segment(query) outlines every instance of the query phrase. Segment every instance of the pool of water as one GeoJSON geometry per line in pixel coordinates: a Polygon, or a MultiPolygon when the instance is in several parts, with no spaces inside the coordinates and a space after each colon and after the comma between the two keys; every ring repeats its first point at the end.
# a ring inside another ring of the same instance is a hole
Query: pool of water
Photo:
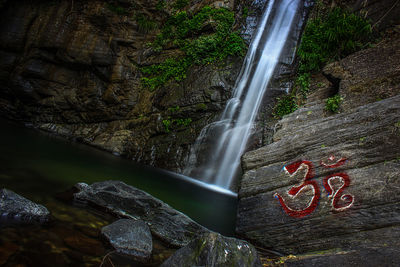
{"type": "MultiPolygon", "coordinates": [[[[49,251],[60,253],[64,249],[73,251],[73,244],[85,241],[85,237],[91,237],[87,233],[91,231],[97,231],[103,226],[109,223],[115,219],[97,213],[91,210],[82,210],[57,200],[55,195],[68,189],[78,182],[90,183],[107,180],[120,180],[147,192],[160,199],[176,209],[186,214],[194,220],[208,228],[226,235],[233,235],[235,222],[237,200],[235,195],[228,192],[221,192],[185,177],[161,170],[138,165],[128,160],[115,156],[103,151],[18,125],[8,121],[0,120],[1,125],[0,136],[0,187],[8,188],[21,195],[38,203],[45,205],[56,218],[56,223],[50,227],[30,226],[15,228],[0,229],[0,266],[3,258],[11,259],[16,251],[29,250],[35,242],[47,247],[49,251]],[[70,231],[78,235],[86,236],[70,240],[57,234],[70,231]],[[55,235],[59,238],[59,243],[45,239],[55,235]]],[[[97,253],[92,260],[98,262],[102,253],[97,253]]],[[[87,240],[89,248],[91,241],[87,240]]],[[[66,257],[64,252],[62,257],[66,257]]]]}

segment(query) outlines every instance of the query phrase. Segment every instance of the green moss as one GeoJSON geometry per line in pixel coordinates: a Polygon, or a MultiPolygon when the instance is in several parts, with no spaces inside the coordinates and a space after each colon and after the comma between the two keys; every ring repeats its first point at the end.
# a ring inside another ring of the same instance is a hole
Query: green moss
{"type": "Polygon", "coordinates": [[[200,103],[196,105],[196,110],[207,110],[207,105],[203,103],[200,103]]]}
{"type": "Polygon", "coordinates": [[[164,126],[166,132],[168,133],[173,129],[174,129],[178,128],[182,126],[185,127],[189,126],[192,122],[192,119],[190,118],[181,118],[171,119],[171,117],[168,117],[168,119],[164,119],[162,122],[164,126]]]}
{"type": "Polygon", "coordinates": [[[168,19],[153,44],[155,51],[161,51],[168,46],[174,46],[184,52],[184,56],[175,58],[166,59],[163,63],[142,68],[142,72],[145,76],[142,80],[144,85],[152,90],[161,87],[171,80],[178,82],[183,81],[186,77],[188,69],[194,65],[203,65],[222,61],[231,56],[243,56],[246,48],[243,38],[237,32],[232,29],[235,21],[233,12],[226,9],[217,9],[206,6],[196,14],[191,15],[184,11],[180,11],[168,19]],[[207,27],[207,34],[203,31],[207,27]]]}
{"type": "Polygon", "coordinates": [[[334,95],[336,96],[331,97],[326,100],[325,109],[326,110],[334,113],[338,113],[339,112],[340,104],[343,100],[343,98],[338,94],[334,95]]]}

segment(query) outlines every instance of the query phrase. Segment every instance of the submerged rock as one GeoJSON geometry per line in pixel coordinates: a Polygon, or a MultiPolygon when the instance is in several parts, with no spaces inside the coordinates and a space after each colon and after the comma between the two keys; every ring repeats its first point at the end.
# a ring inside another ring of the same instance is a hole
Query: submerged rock
{"type": "Polygon", "coordinates": [[[6,189],[0,189],[0,224],[17,223],[27,224],[34,223],[47,223],[50,219],[50,213],[47,208],[39,204],[37,204],[17,194],[10,190],[6,189]]]}
{"type": "Polygon", "coordinates": [[[238,266],[242,267],[247,266],[261,266],[256,250],[253,246],[246,242],[238,239],[225,237],[217,233],[206,233],[186,246],[180,249],[162,264],[163,267],[172,267],[179,266],[183,267],[190,266],[205,266],[209,267],[214,266],[238,266]]]}
{"type": "Polygon", "coordinates": [[[150,258],[152,251],[152,238],[151,233],[149,228],[145,222],[141,220],[121,219],[109,225],[102,228],[101,232],[115,249],[118,252],[125,255],[134,257],[137,260],[141,262],[146,262],[150,258]]]}
{"type": "Polygon", "coordinates": [[[80,192],[74,194],[74,200],[80,202],[86,203],[103,208],[112,213],[125,218],[140,219],[146,222],[150,228],[152,234],[156,236],[170,245],[180,247],[187,245],[192,239],[209,230],[193,221],[187,216],[147,193],[126,184],[120,181],[105,181],[88,185],[84,183],[79,183],[75,186],[80,192]]]}

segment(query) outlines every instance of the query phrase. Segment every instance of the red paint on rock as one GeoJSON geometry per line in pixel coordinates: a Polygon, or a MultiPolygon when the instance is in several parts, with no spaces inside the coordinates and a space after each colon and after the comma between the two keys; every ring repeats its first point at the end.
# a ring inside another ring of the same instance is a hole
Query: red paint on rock
{"type": "Polygon", "coordinates": [[[313,165],[311,161],[299,161],[288,165],[284,168],[292,177],[300,169],[304,166],[308,169],[306,173],[302,184],[298,186],[294,186],[287,192],[290,197],[295,198],[306,186],[311,186],[313,190],[313,197],[306,208],[301,210],[296,210],[291,208],[286,204],[284,199],[277,193],[273,194],[277,198],[284,210],[289,216],[296,218],[301,218],[306,216],[312,213],[316,208],[318,204],[320,197],[320,191],[316,182],[314,181],[310,181],[314,176],[314,169],[313,165]]]}

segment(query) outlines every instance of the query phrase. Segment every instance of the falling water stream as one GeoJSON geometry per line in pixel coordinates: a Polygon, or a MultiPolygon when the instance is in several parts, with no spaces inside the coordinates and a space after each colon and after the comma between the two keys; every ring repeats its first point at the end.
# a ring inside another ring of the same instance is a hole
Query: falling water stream
{"type": "Polygon", "coordinates": [[[299,9],[301,0],[272,0],[268,3],[251,43],[233,92],[233,96],[228,102],[219,119],[205,127],[201,132],[192,149],[184,174],[230,190],[239,170],[240,158],[246,148],[259,108],[284,48],[291,30],[294,26],[294,19],[299,9]]]}

